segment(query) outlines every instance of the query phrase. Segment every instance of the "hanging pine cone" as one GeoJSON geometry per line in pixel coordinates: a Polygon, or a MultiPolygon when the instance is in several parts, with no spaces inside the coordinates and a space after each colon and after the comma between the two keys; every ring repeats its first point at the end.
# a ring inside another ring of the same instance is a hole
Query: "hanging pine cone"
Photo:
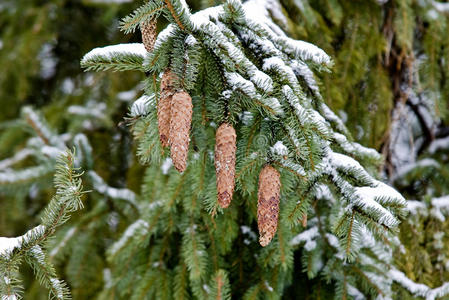
{"type": "Polygon", "coordinates": [[[161,143],[163,147],[168,147],[170,142],[169,141],[170,126],[171,112],[171,107],[172,97],[175,92],[174,80],[175,76],[168,68],[162,75],[161,84],[161,88],[160,99],[158,105],[158,109],[157,113],[158,117],[158,123],[159,135],[161,143]]]}
{"type": "Polygon", "coordinates": [[[159,101],[157,109],[158,125],[159,135],[161,143],[163,147],[168,147],[169,145],[170,118],[171,116],[171,107],[172,95],[167,95],[161,94],[161,97],[159,101]]]}
{"type": "Polygon", "coordinates": [[[160,90],[161,90],[161,94],[165,94],[172,95],[175,93],[175,88],[176,76],[170,69],[166,69],[163,74],[162,76],[160,90]]]}
{"type": "Polygon", "coordinates": [[[236,141],[236,134],[234,129],[229,123],[223,123],[217,130],[216,134],[215,155],[216,178],[218,202],[222,208],[227,208],[231,202],[234,189],[235,167],[236,141]]]}
{"type": "Polygon", "coordinates": [[[171,156],[174,166],[179,172],[183,172],[186,168],[186,163],[189,145],[189,134],[192,117],[192,100],[189,94],[184,91],[175,93],[172,97],[171,106],[170,133],[169,138],[171,149],[171,156]]]}
{"type": "Polygon", "coordinates": [[[278,220],[280,196],[280,174],[276,169],[269,165],[267,165],[261,170],[259,177],[258,202],[258,219],[259,239],[259,243],[264,247],[270,243],[276,232],[278,220]]]}
{"type": "Polygon", "coordinates": [[[157,23],[157,18],[153,18],[149,21],[140,23],[140,28],[142,37],[142,41],[146,50],[149,52],[153,51],[157,35],[156,27],[157,23]]]}

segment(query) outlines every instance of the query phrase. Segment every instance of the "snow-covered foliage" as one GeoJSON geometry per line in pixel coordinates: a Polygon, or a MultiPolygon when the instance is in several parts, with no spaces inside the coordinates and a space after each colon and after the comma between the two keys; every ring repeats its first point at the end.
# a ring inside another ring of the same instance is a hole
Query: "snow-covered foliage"
{"type": "MultiPolygon", "coordinates": [[[[209,168],[213,155],[205,135],[224,121],[230,122],[241,128],[238,134],[237,188],[245,195],[253,194],[257,169],[268,161],[281,169],[283,186],[285,185],[285,205],[282,207],[277,251],[289,252],[293,247],[304,247],[305,255],[314,258],[309,266],[308,277],[314,277],[320,272],[343,284],[345,280],[338,271],[332,271],[331,264],[343,266],[348,263],[352,268],[355,258],[366,257],[359,262],[364,269],[382,262],[387,265],[385,258],[392,249],[382,246],[380,241],[390,240],[407,206],[403,197],[391,187],[375,178],[371,170],[382,161],[380,153],[354,142],[343,122],[324,102],[319,90],[315,71],[327,70],[333,65],[331,59],[323,50],[307,42],[289,38],[278,24],[288,24],[279,9],[279,2],[251,0],[242,4],[233,0],[192,14],[183,1],[153,1],[152,4],[146,4],[124,19],[121,25],[125,32],[132,32],[141,20],[148,20],[162,13],[171,22],[158,36],[153,51],[145,54],[141,67],[136,62],[125,66],[126,54],[106,55],[99,63],[90,54],[83,58],[82,65],[88,69],[142,69],[148,77],[144,94],[131,108],[133,130],[139,144],[138,153],[143,163],[162,164],[160,169],[152,168],[152,171],[172,176],[171,161],[162,159],[166,153],[161,151],[155,121],[160,73],[169,68],[179,79],[175,89],[188,91],[193,101],[194,111],[191,139],[195,146],[186,174],[181,175],[182,180],[195,183],[194,187],[200,189],[181,201],[186,212],[193,212],[190,201],[195,201],[197,192],[203,199],[206,210],[214,215],[218,212],[216,198],[204,187],[213,185],[203,173],[209,168]],[[323,242],[331,246],[338,254],[334,261],[323,258],[323,242]],[[313,201],[327,214],[306,220],[313,201]],[[378,259],[367,253],[373,248],[379,248],[378,259]],[[298,232],[297,224],[309,227],[293,237],[292,232],[298,232]],[[103,64],[107,55],[110,65],[103,64]],[[325,229],[318,228],[321,221],[325,229]],[[297,228],[291,232],[286,228],[297,228]]],[[[203,279],[206,267],[205,243],[199,226],[206,216],[199,218],[193,216],[185,220],[179,233],[182,234],[181,256],[189,269],[195,295],[211,292],[203,279]]],[[[163,196],[166,202],[148,211],[150,217],[133,222],[124,232],[121,239],[112,246],[109,253],[111,260],[118,264],[141,244],[142,235],[152,236],[160,231],[153,222],[164,213],[170,218],[172,199],[163,196]]],[[[391,280],[386,279],[386,271],[380,274],[366,272],[366,278],[380,277],[379,289],[391,294],[391,280]]],[[[356,282],[344,286],[348,293],[358,297],[361,293],[356,282]]],[[[242,225],[242,234],[250,233],[249,226],[242,225]]],[[[168,186],[168,195],[180,193],[168,186]]],[[[254,240],[249,235],[244,244],[250,245],[254,240]]],[[[263,281],[268,290],[275,288],[267,281],[263,281]]],[[[154,181],[159,175],[146,173],[154,181]]],[[[281,264],[287,267],[289,258],[281,264]]]]}

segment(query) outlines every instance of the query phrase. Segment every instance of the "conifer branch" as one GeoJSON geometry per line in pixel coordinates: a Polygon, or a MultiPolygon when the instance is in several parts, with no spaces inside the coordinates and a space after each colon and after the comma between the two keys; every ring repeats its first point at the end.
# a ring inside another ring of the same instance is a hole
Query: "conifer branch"
{"type": "MultiPolygon", "coordinates": [[[[52,266],[48,261],[41,247],[46,240],[54,233],[57,227],[66,222],[69,218],[69,213],[77,210],[83,207],[81,200],[83,194],[80,176],[82,175],[74,166],[74,152],[68,151],[59,157],[54,181],[56,189],[56,193],[45,210],[42,219],[42,224],[30,230],[25,234],[19,237],[13,238],[1,238],[2,240],[0,251],[0,272],[6,274],[11,274],[14,269],[14,265],[13,261],[19,261],[23,256],[28,257],[28,262],[32,265],[40,280],[41,284],[49,288],[52,294],[58,299],[67,299],[69,294],[64,284],[55,277],[55,272],[52,266]]],[[[6,282],[6,290],[0,290],[2,297],[11,296],[11,289],[6,282]]]]}
{"type": "Polygon", "coordinates": [[[162,11],[166,6],[163,1],[159,0],[151,0],[141,6],[137,9],[130,15],[124,18],[120,22],[120,29],[126,34],[133,33],[136,29],[140,24],[145,23],[153,19],[158,17],[162,11]]]}

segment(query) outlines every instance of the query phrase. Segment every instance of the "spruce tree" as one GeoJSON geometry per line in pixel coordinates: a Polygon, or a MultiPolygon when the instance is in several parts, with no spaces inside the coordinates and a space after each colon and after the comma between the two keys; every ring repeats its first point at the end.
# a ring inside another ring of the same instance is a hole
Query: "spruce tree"
{"type": "MultiPolygon", "coordinates": [[[[296,247],[304,245],[303,262],[309,278],[317,276],[320,270],[331,280],[339,297],[360,290],[366,293],[373,292],[368,275],[364,278],[349,271],[354,268],[363,272],[375,267],[377,263],[387,264],[380,254],[390,251],[378,241],[390,241],[406,204],[401,195],[368,173],[374,170],[382,159],[377,152],[355,143],[341,120],[324,103],[313,73],[327,71],[332,64],[330,57],[322,50],[311,44],[290,39],[268,16],[278,8],[254,1],[243,4],[233,1],[191,15],[187,5],[176,1],[157,2],[153,1],[142,6],[122,22],[122,29],[128,33],[162,14],[172,23],[158,35],[154,48],[139,44],[117,45],[93,50],[83,58],[82,65],[89,70],[139,70],[146,73],[145,93],[131,108],[130,125],[138,143],[138,156],[148,165],[142,193],[151,209],[128,227],[121,239],[110,248],[109,260],[121,274],[117,279],[123,285],[135,283],[122,269],[145,265],[156,267],[141,269],[142,281],[131,291],[122,295],[138,299],[150,294],[162,299],[172,288],[176,295],[192,295],[197,298],[207,298],[226,287],[234,297],[280,296],[291,282],[294,271],[293,252],[296,247]],[[235,191],[226,192],[231,204],[220,205],[221,191],[217,194],[216,182],[220,185],[221,168],[219,144],[224,141],[220,130],[225,124],[236,132],[236,152],[234,158],[232,138],[227,155],[236,162],[235,191]],[[233,268],[237,265],[256,265],[257,272],[244,276],[233,268]],[[142,250],[140,244],[147,239],[153,258],[135,256],[142,250]],[[259,196],[259,208],[256,213],[257,192],[259,196]],[[255,225],[257,220],[259,224],[259,239],[255,225]],[[338,256],[327,257],[332,252],[338,256]],[[362,255],[367,258],[355,260],[362,255]]],[[[384,276],[384,282],[379,282],[379,290],[391,293],[391,282],[386,271],[379,269],[377,276],[384,276]]]]}
{"type": "MultiPolygon", "coordinates": [[[[0,190],[10,211],[20,211],[23,206],[14,209],[13,199],[44,199],[48,192],[50,175],[65,168],[55,160],[67,148],[76,147],[73,162],[84,170],[83,183],[91,192],[82,198],[86,207],[40,247],[45,264],[32,264],[41,283],[58,299],[67,298],[68,290],[58,294],[49,280],[57,275],[41,276],[55,265],[69,285],[74,299],[246,298],[381,298],[407,299],[444,297],[449,291],[446,270],[446,173],[445,80],[447,72],[446,5],[435,1],[303,1],[299,3],[287,1],[230,1],[213,8],[205,8],[219,3],[192,3],[203,9],[193,15],[183,1],[148,1],[121,22],[124,33],[141,32],[142,43],[123,44],[94,49],[80,61],[85,70],[141,71],[143,93],[132,106],[125,121],[115,127],[113,123],[127,112],[103,91],[107,114],[97,114],[101,100],[95,100],[92,106],[67,102],[45,109],[47,118],[31,107],[22,108],[22,119],[2,125],[10,132],[17,132],[18,125],[29,129],[34,136],[15,140],[17,154],[0,162],[0,190]],[[138,164],[130,153],[131,141],[126,138],[128,129],[133,133],[138,164]],[[385,172],[380,174],[383,157],[374,150],[361,146],[358,141],[382,151],[386,158],[385,172]],[[57,111],[73,115],[63,130],[57,111]],[[115,143],[121,146],[112,162],[107,148],[115,143]],[[407,206],[402,196],[384,182],[386,178],[408,199],[407,206]],[[313,42],[321,48],[285,35],[313,42]],[[156,24],[162,31],[156,36],[156,24]]],[[[22,254],[13,259],[3,248],[1,267],[0,285],[1,297],[11,296],[6,278],[20,278],[17,266],[22,254]]],[[[25,279],[25,298],[41,298],[42,291],[25,279]]],[[[85,94],[99,91],[104,89],[90,84],[85,94]]],[[[139,72],[127,72],[123,78],[138,77],[139,72]]],[[[69,179],[60,177],[65,185],[69,179]]]]}

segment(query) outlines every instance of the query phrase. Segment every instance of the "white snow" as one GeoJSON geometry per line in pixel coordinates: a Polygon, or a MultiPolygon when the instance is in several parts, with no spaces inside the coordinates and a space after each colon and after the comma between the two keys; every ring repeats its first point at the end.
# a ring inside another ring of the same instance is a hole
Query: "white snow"
{"type": "Polygon", "coordinates": [[[58,149],[60,148],[44,145],[41,149],[42,154],[43,154],[51,158],[57,158],[66,151],[63,149],[58,149]]]}
{"type": "Polygon", "coordinates": [[[132,117],[136,117],[145,115],[149,113],[149,111],[150,107],[154,106],[155,99],[155,95],[154,94],[147,96],[149,95],[144,94],[133,103],[130,110],[130,114],[132,117]]]}
{"type": "Polygon", "coordinates": [[[57,295],[58,299],[63,299],[63,291],[61,283],[61,281],[56,278],[50,278],[50,282],[53,288],[53,289],[57,291],[57,295]]]}
{"type": "Polygon", "coordinates": [[[315,79],[314,74],[310,68],[304,62],[296,60],[291,60],[290,64],[294,71],[295,75],[300,76],[303,78],[309,88],[313,91],[314,95],[321,99],[321,96],[319,90],[318,85],[315,79]]]}
{"type": "Polygon", "coordinates": [[[241,116],[242,123],[245,125],[249,125],[253,118],[253,116],[251,112],[245,111],[244,111],[241,116]]]}
{"type": "Polygon", "coordinates": [[[225,75],[227,79],[230,86],[232,86],[233,90],[240,89],[246,94],[251,97],[256,97],[256,90],[253,83],[251,81],[247,80],[244,78],[239,74],[235,72],[231,72],[233,73],[226,73],[225,75]]]}
{"type": "Polygon", "coordinates": [[[162,44],[166,42],[170,36],[172,36],[175,31],[176,28],[175,25],[171,24],[170,23],[167,27],[158,34],[154,47],[154,49],[157,49],[162,44]]]}
{"type": "Polygon", "coordinates": [[[136,194],[132,191],[128,189],[124,188],[121,189],[108,186],[104,180],[94,171],[89,171],[88,174],[92,181],[93,186],[94,190],[111,198],[116,199],[122,199],[128,201],[136,207],[138,207],[138,203],[136,201],[136,194]]]}
{"type": "Polygon", "coordinates": [[[404,166],[415,162],[416,154],[415,142],[413,136],[413,124],[417,123],[417,119],[412,111],[404,104],[398,101],[393,111],[390,139],[390,150],[392,158],[391,161],[396,171],[399,170],[404,166]]]}
{"type": "Polygon", "coordinates": [[[186,45],[191,46],[193,46],[197,44],[198,43],[195,37],[189,34],[186,39],[185,41],[186,45]]]}
{"type": "Polygon", "coordinates": [[[117,98],[121,101],[128,102],[134,99],[136,95],[136,90],[133,89],[131,90],[119,92],[117,95],[117,98]]]}
{"type": "Polygon", "coordinates": [[[399,179],[397,178],[402,178],[412,171],[416,168],[421,168],[432,167],[439,168],[440,164],[435,160],[430,158],[425,158],[418,161],[406,164],[403,165],[398,168],[396,174],[392,177],[392,181],[399,179]]]}
{"type": "Polygon", "coordinates": [[[173,165],[172,160],[171,158],[166,158],[162,164],[161,167],[162,172],[164,175],[168,174],[168,173],[170,169],[173,165]]]}
{"type": "Polygon", "coordinates": [[[273,89],[273,83],[272,79],[268,75],[263,72],[259,70],[256,70],[252,72],[251,81],[253,82],[260,88],[265,92],[270,93],[273,89]]]}
{"type": "Polygon", "coordinates": [[[124,44],[120,44],[102,47],[95,48],[83,56],[82,61],[83,63],[89,60],[94,59],[98,57],[102,57],[104,59],[111,59],[113,56],[121,54],[131,54],[140,56],[145,57],[147,52],[142,43],[126,43],[124,44]]]}
{"type": "Polygon", "coordinates": [[[445,213],[446,215],[449,211],[449,195],[441,197],[431,199],[432,208],[430,212],[434,217],[438,219],[442,222],[444,222],[446,218],[445,217],[445,213]]]}
{"type": "Polygon", "coordinates": [[[40,117],[31,107],[27,106],[22,108],[22,110],[26,117],[28,123],[31,123],[33,127],[38,129],[40,134],[39,135],[39,139],[41,135],[44,139],[47,139],[50,144],[57,147],[61,149],[65,149],[66,147],[64,143],[59,139],[57,135],[56,135],[51,131],[40,117]]]}
{"type": "Polygon", "coordinates": [[[283,141],[277,141],[274,146],[271,147],[271,150],[273,154],[279,155],[283,156],[288,155],[288,148],[281,142],[283,141]]]}
{"type": "Polygon", "coordinates": [[[6,237],[0,237],[0,255],[9,258],[13,250],[22,246],[22,244],[29,242],[32,238],[38,238],[43,235],[45,231],[45,227],[43,225],[39,225],[26,232],[24,235],[17,237],[10,238],[6,237]]]}
{"type": "Polygon", "coordinates": [[[225,75],[229,85],[232,86],[233,90],[240,90],[249,97],[257,100],[269,107],[273,110],[275,114],[282,114],[283,112],[282,107],[278,100],[272,97],[270,98],[262,98],[260,94],[256,90],[254,83],[244,78],[239,74],[235,72],[226,72],[225,75]]]}
{"type": "Polygon", "coordinates": [[[345,135],[338,133],[335,132],[333,135],[334,140],[342,147],[344,151],[349,153],[354,154],[361,156],[371,157],[375,159],[376,160],[380,160],[381,156],[377,151],[373,149],[367,148],[357,143],[348,141],[345,135]]]}
{"type": "Polygon", "coordinates": [[[30,149],[26,148],[25,148],[14,154],[15,155],[11,157],[0,161],[0,170],[5,169],[10,167],[16,163],[21,161],[34,153],[34,151],[30,149]]]}
{"type": "Polygon", "coordinates": [[[306,173],[304,169],[301,165],[296,163],[289,159],[285,159],[279,162],[286,167],[296,172],[297,173],[301,176],[305,177],[306,175],[306,173]]]}
{"type": "Polygon", "coordinates": [[[21,244],[21,240],[18,238],[10,238],[0,237],[0,255],[9,256],[10,253],[21,244]]]}
{"type": "Polygon", "coordinates": [[[245,225],[243,225],[239,228],[241,228],[241,232],[244,234],[248,234],[251,239],[253,240],[257,240],[257,236],[255,232],[251,230],[251,228],[245,225]]]}
{"type": "Polygon", "coordinates": [[[370,187],[355,187],[355,194],[359,197],[353,200],[355,204],[356,204],[367,212],[374,210],[380,212],[381,215],[377,221],[382,224],[388,227],[393,227],[398,226],[399,222],[396,217],[394,217],[392,213],[379,204],[375,199],[382,196],[383,188],[381,187],[372,188],[370,187]]]}
{"type": "Polygon", "coordinates": [[[389,274],[393,280],[400,284],[408,290],[413,294],[417,296],[425,297],[428,291],[429,291],[429,287],[426,285],[422,284],[418,284],[409,279],[405,274],[400,271],[396,269],[390,269],[389,274]]]}
{"type": "Polygon", "coordinates": [[[313,44],[304,41],[296,40],[291,39],[286,37],[280,37],[279,39],[284,42],[286,47],[284,49],[287,53],[294,54],[298,58],[304,61],[310,60],[316,63],[320,64],[331,65],[331,58],[321,49],[313,44]]]}
{"type": "Polygon", "coordinates": [[[407,210],[412,214],[416,214],[421,210],[423,211],[427,209],[427,207],[426,203],[422,202],[423,201],[407,200],[407,210]]]}
{"type": "Polygon", "coordinates": [[[364,175],[367,179],[371,179],[371,177],[364,169],[360,164],[359,162],[350,157],[349,156],[338,153],[332,151],[328,154],[331,159],[331,164],[337,168],[345,169],[352,168],[356,169],[364,175]]]}
{"type": "Polygon", "coordinates": [[[288,67],[285,63],[280,57],[275,56],[273,57],[267,58],[263,60],[263,64],[262,69],[265,71],[274,70],[278,71],[280,75],[285,75],[288,80],[295,90],[299,90],[299,84],[298,84],[296,76],[293,71],[292,68],[288,67]]]}
{"type": "Polygon", "coordinates": [[[327,185],[323,184],[317,184],[315,187],[315,197],[320,200],[323,199],[333,202],[335,201],[334,197],[330,189],[327,185]]]}
{"type": "Polygon", "coordinates": [[[429,153],[432,154],[440,150],[444,150],[449,149],[449,136],[444,138],[433,140],[428,149],[429,153]]]}
{"type": "Polygon", "coordinates": [[[319,227],[315,226],[302,232],[291,239],[290,244],[291,245],[293,246],[298,245],[303,242],[307,242],[306,243],[313,240],[313,239],[319,235],[318,228],[319,227]]]}
{"type": "Polygon", "coordinates": [[[269,292],[273,292],[273,286],[272,288],[266,279],[264,282],[264,284],[266,288],[269,292]]]}
{"type": "Polygon", "coordinates": [[[203,288],[204,291],[208,294],[210,294],[210,289],[208,285],[207,284],[203,284],[202,288],[203,288]]]}
{"type": "Polygon", "coordinates": [[[339,243],[338,239],[335,235],[328,233],[325,234],[325,235],[328,241],[331,246],[337,249],[339,248],[339,243]]]}
{"type": "Polygon", "coordinates": [[[44,79],[48,79],[54,75],[56,71],[57,62],[57,58],[53,55],[53,50],[54,46],[53,45],[49,43],[44,43],[38,55],[38,59],[40,60],[41,69],[40,70],[40,76],[44,79]]]}
{"type": "Polygon", "coordinates": [[[44,265],[45,263],[45,255],[40,246],[36,245],[31,248],[30,252],[38,262],[40,265],[44,265]]]}
{"type": "Polygon", "coordinates": [[[145,221],[141,219],[138,219],[138,220],[131,224],[125,231],[119,240],[112,245],[110,249],[110,255],[114,255],[125,246],[129,239],[139,230],[145,230],[148,228],[149,224],[145,221]]]}
{"type": "Polygon", "coordinates": [[[432,1],[432,3],[436,10],[440,11],[438,12],[449,13],[449,3],[445,3],[436,1],[432,1]]]}
{"type": "Polygon", "coordinates": [[[193,14],[190,18],[193,24],[194,29],[197,30],[200,28],[205,26],[211,24],[211,19],[219,20],[218,19],[219,15],[223,13],[224,11],[222,6],[216,6],[214,7],[210,7],[197,12],[197,13],[193,14]]]}
{"type": "Polygon", "coordinates": [[[347,284],[347,288],[348,294],[352,296],[354,300],[362,300],[366,299],[364,295],[356,288],[350,284],[347,284]]]}
{"type": "Polygon", "coordinates": [[[62,249],[75,233],[77,230],[77,228],[75,227],[71,227],[66,233],[60,242],[53,248],[49,254],[50,257],[53,257],[62,249]]]}
{"type": "Polygon", "coordinates": [[[343,122],[324,102],[321,102],[320,107],[320,111],[321,109],[322,113],[326,120],[335,124],[335,125],[338,130],[339,131],[343,133],[347,132],[347,130],[343,122]]]}
{"type": "Polygon", "coordinates": [[[270,13],[278,19],[285,24],[287,24],[287,22],[281,11],[280,5],[276,1],[270,0],[250,0],[245,2],[243,6],[245,14],[248,20],[257,24],[266,30],[276,35],[280,35],[285,36],[284,31],[280,28],[273,22],[271,18],[270,13]]]}
{"type": "Polygon", "coordinates": [[[73,80],[74,79],[69,78],[65,78],[62,83],[61,88],[62,91],[66,94],[72,94],[74,92],[75,88],[75,84],[73,80]]]}

